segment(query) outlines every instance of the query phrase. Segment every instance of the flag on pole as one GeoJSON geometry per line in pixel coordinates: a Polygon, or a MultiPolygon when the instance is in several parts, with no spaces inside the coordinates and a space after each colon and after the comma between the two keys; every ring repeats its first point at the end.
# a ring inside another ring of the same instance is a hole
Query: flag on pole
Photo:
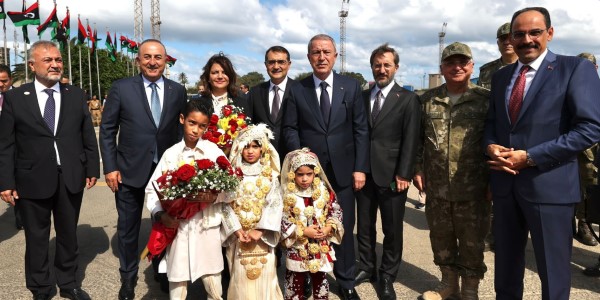
{"type": "Polygon", "coordinates": [[[128,52],[135,53],[133,54],[138,53],[138,46],[136,42],[132,40],[129,40],[128,42],[127,48],[128,52]]]}
{"type": "Polygon", "coordinates": [[[12,12],[7,12],[7,14],[15,26],[39,25],[40,25],[39,12],[38,2],[36,2],[24,11],[18,12],[10,11],[12,12]]]}
{"type": "Polygon", "coordinates": [[[115,47],[113,44],[112,39],[110,32],[107,31],[107,35],[106,39],[105,44],[107,48],[108,56],[110,57],[111,61],[116,62],[115,47]]]}
{"type": "Polygon", "coordinates": [[[167,54],[166,57],[166,62],[169,67],[175,66],[174,65],[177,60],[177,59],[167,54]]]}
{"type": "MultiPolygon", "coordinates": [[[[99,39],[97,35],[97,31],[94,29],[92,37],[90,39],[91,43],[92,41],[92,45],[91,52],[89,52],[93,55],[97,47],[97,42],[98,42],[102,39],[99,39]]],[[[89,29],[89,24],[88,27],[89,29]]]]}
{"type": "Polygon", "coordinates": [[[84,44],[87,37],[88,37],[84,26],[83,26],[79,17],[78,18],[78,43],[79,45],[84,44]]]}
{"type": "Polygon", "coordinates": [[[129,39],[125,36],[122,35],[121,34],[120,39],[121,50],[123,50],[123,48],[128,48],[129,43],[129,39]]]}
{"type": "MultiPolygon", "coordinates": [[[[46,29],[50,27],[53,28],[57,28],[59,23],[59,21],[56,14],[56,6],[55,4],[54,8],[44,23],[37,27],[37,32],[40,37],[46,29]]],[[[54,36],[52,38],[54,41],[54,36]]]]}
{"type": "Polygon", "coordinates": [[[0,0],[0,19],[6,19],[6,14],[4,8],[4,0],[0,0]]]}
{"type": "Polygon", "coordinates": [[[70,38],[70,16],[69,11],[67,8],[67,13],[65,18],[60,22],[58,26],[53,29],[52,36],[52,40],[55,40],[59,41],[61,47],[65,47],[69,42],[70,38]]]}

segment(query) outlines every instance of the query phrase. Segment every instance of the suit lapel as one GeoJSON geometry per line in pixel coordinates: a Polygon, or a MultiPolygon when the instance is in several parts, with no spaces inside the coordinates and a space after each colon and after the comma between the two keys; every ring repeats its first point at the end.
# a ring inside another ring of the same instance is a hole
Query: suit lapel
{"type": "Polygon", "coordinates": [[[24,100],[29,110],[32,114],[33,119],[49,133],[53,135],[55,133],[51,132],[43,118],[42,111],[38,102],[37,95],[35,89],[34,83],[29,83],[24,86],[25,90],[23,93],[24,100]]]}
{"type": "MultiPolygon", "coordinates": [[[[306,99],[306,104],[313,113],[316,119],[323,130],[327,131],[321,112],[318,100],[317,101],[316,90],[312,75],[306,78],[302,81],[304,96],[305,101],[306,99]]],[[[331,118],[330,121],[331,124],[331,118]]]]}
{"type": "Polygon", "coordinates": [[[380,123],[382,119],[384,119],[387,114],[389,114],[393,107],[399,99],[400,97],[401,88],[395,83],[394,84],[385,99],[383,106],[382,106],[377,118],[373,125],[373,127],[374,127],[380,123]]]}
{"type": "MultiPolygon", "coordinates": [[[[341,78],[334,72],[333,82],[331,102],[331,111],[330,115],[329,126],[336,121],[336,117],[340,117],[337,113],[339,110],[339,108],[343,103],[345,92],[344,87],[341,81],[339,79],[341,78]]],[[[346,118],[345,112],[341,117],[346,118]]]]}
{"type": "Polygon", "coordinates": [[[372,93],[375,86],[372,87],[372,88],[367,91],[369,92],[363,92],[363,101],[366,109],[365,109],[367,113],[367,117],[368,123],[371,128],[373,127],[373,125],[371,117],[372,107],[371,109],[370,98],[372,93]]]}
{"type": "Polygon", "coordinates": [[[516,122],[516,124],[526,111],[536,99],[535,97],[540,89],[547,80],[547,77],[552,73],[555,66],[556,55],[548,50],[547,54],[536,73],[526,94],[523,100],[523,103],[516,122]]]}
{"type": "Polygon", "coordinates": [[[507,76],[503,76],[502,80],[498,86],[499,86],[503,89],[502,91],[502,95],[501,102],[503,109],[505,117],[505,119],[510,125],[510,118],[508,110],[508,103],[505,99],[509,99],[510,95],[507,95],[507,88],[510,84],[511,79],[519,63],[515,63],[510,66],[505,68],[510,68],[510,72],[508,72],[507,76]]]}
{"type": "MultiPolygon", "coordinates": [[[[136,99],[143,99],[141,100],[145,102],[142,105],[151,123],[154,124],[155,128],[156,128],[150,107],[150,106],[145,90],[146,86],[145,88],[144,82],[142,78],[142,75],[140,75],[134,78],[134,85],[137,89],[138,97],[133,98],[136,99]]],[[[165,82],[165,88],[167,85],[166,80],[165,82]]],[[[164,114],[161,113],[161,119],[164,114]]],[[[167,106],[164,103],[163,104],[163,106],[167,106]]]]}
{"type": "Polygon", "coordinates": [[[269,93],[270,81],[267,81],[261,85],[259,89],[260,97],[260,105],[261,105],[267,119],[274,123],[274,119],[273,121],[270,116],[269,97],[269,93]]]}
{"type": "Polygon", "coordinates": [[[70,96],[70,91],[65,85],[61,84],[60,85],[60,89],[61,105],[58,122],[57,123],[56,132],[58,133],[61,128],[67,113],[67,107],[70,103],[68,99],[70,96]]]}
{"type": "Polygon", "coordinates": [[[166,79],[167,78],[163,78],[164,84],[163,107],[162,105],[161,116],[159,126],[160,127],[164,124],[166,116],[169,115],[169,112],[172,107],[171,108],[170,102],[171,104],[170,99],[174,99],[174,92],[173,88],[172,83],[171,81],[166,79]]]}

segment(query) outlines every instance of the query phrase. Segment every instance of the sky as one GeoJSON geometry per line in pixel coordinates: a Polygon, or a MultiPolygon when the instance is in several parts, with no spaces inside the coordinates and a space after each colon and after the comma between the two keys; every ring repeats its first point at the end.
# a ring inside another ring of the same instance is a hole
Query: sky
{"type": "MultiPolygon", "coordinates": [[[[556,0],[525,1],[518,0],[350,0],[348,4],[349,15],[346,19],[346,70],[363,74],[366,81],[374,80],[368,63],[371,51],[387,41],[400,54],[400,67],[395,78],[400,84],[413,85],[416,89],[429,85],[425,74],[439,73],[439,32],[446,21],[445,45],[458,41],[471,46],[475,65],[473,77],[477,77],[480,66],[499,57],[495,39],[497,27],[510,20],[514,11],[529,6],[543,6],[549,9],[555,34],[548,47],[557,54],[576,55],[586,51],[600,56],[600,0],[572,0],[568,2],[556,0]]],[[[264,52],[272,45],[282,45],[290,51],[292,63],[288,76],[293,77],[299,73],[312,71],[306,57],[308,40],[317,33],[329,33],[339,44],[340,20],[338,13],[342,6],[342,0],[164,0],[160,2],[161,40],[166,46],[168,54],[178,59],[176,64],[168,70],[170,78],[175,79],[183,71],[192,85],[197,81],[208,58],[221,51],[231,59],[238,74],[243,75],[253,71],[261,73],[268,79],[264,64],[264,52]]],[[[99,48],[105,48],[106,30],[134,38],[134,0],[79,1],[75,0],[57,0],[57,13],[60,20],[64,18],[68,6],[71,17],[71,38],[76,37],[78,14],[85,26],[86,19],[97,28],[101,40],[99,48]]],[[[151,38],[150,12],[151,0],[143,0],[143,38],[151,38]]],[[[39,0],[41,23],[47,18],[54,5],[52,0],[39,0]]],[[[6,24],[7,47],[13,49],[14,27],[8,18],[6,24]]],[[[5,11],[20,11],[22,3],[18,0],[5,0],[5,11]]],[[[34,26],[29,26],[29,35],[32,42],[38,40],[34,26]]],[[[18,29],[18,45],[23,49],[22,35],[18,29]]],[[[50,34],[48,29],[41,38],[49,40],[50,34]]],[[[339,56],[334,69],[339,70],[341,61],[339,56]]]]}

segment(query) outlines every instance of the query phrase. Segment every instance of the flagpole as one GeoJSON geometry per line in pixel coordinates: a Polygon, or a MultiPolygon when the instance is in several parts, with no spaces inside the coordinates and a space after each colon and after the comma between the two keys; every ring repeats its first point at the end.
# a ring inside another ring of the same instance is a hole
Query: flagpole
{"type": "MultiPolygon", "coordinates": [[[[27,46],[26,33],[28,36],[28,29],[27,25],[24,25],[23,29],[24,49],[24,59],[25,79],[25,83],[29,82],[29,75],[27,63],[28,59],[27,46]]],[[[26,7],[26,0],[23,0],[23,11],[25,11],[26,7]]]]}
{"type": "Polygon", "coordinates": [[[76,47],[78,48],[79,60],[79,80],[80,88],[83,89],[82,76],[82,65],[81,50],[81,46],[80,44],[76,47]]]}
{"type": "MultiPolygon", "coordinates": [[[[14,30],[14,39],[13,46],[15,54],[14,56],[14,60],[15,66],[17,63],[17,56],[19,47],[18,43],[16,27],[14,30]]],[[[26,65],[25,68],[27,67],[26,65]]]]}
{"type": "MultiPolygon", "coordinates": [[[[88,42],[87,40],[88,46],[88,65],[89,83],[89,91],[88,96],[91,97],[93,93],[92,79],[91,66],[91,55],[89,47],[90,38],[89,37],[89,32],[88,35],[88,42]]],[[[89,25],[89,21],[86,17],[86,28],[90,28],[89,25]]]]}
{"type": "Polygon", "coordinates": [[[4,56],[4,63],[5,65],[9,65],[8,61],[7,60],[7,54],[8,56],[7,49],[7,45],[6,28],[6,19],[3,19],[3,24],[4,42],[3,50],[4,56]]]}
{"type": "MultiPolygon", "coordinates": [[[[95,53],[96,65],[97,76],[98,92],[98,99],[102,99],[100,84],[99,70],[98,55],[98,49],[95,49],[95,53]]],[[[94,32],[97,32],[96,28],[96,23],[94,23],[94,32]]],[[[95,40],[98,37],[94,37],[95,40]]],[[[96,41],[93,42],[96,43],[96,41]]]]}
{"type": "MultiPolygon", "coordinates": [[[[70,37],[70,16],[68,6],[66,7],[69,26],[68,30],[69,32],[69,37],[66,38],[67,43],[69,70],[69,83],[72,84],[73,84],[72,75],[72,61],[71,56],[70,37]]],[[[67,32],[67,28],[65,28],[65,36],[67,32]]],[[[61,21],[60,27],[61,26],[63,26],[61,21]]]]}

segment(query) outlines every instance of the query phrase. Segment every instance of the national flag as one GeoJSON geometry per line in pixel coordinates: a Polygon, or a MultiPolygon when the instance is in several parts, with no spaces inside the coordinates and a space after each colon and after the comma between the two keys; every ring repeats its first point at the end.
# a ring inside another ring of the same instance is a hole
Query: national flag
{"type": "Polygon", "coordinates": [[[81,21],[78,16],[78,43],[79,45],[84,44],[87,37],[88,37],[84,26],[82,25],[81,21]]]}
{"type": "Polygon", "coordinates": [[[134,53],[138,53],[138,45],[135,41],[131,40],[129,40],[129,45],[128,43],[127,48],[128,52],[134,53]]]}
{"type": "Polygon", "coordinates": [[[106,39],[105,44],[107,48],[108,56],[110,57],[111,61],[115,62],[116,61],[115,50],[115,46],[113,45],[112,38],[110,32],[107,31],[107,35],[106,39]]]}
{"type": "Polygon", "coordinates": [[[166,62],[169,67],[175,66],[174,65],[177,60],[177,59],[167,54],[166,57],[166,62]]]}
{"type": "Polygon", "coordinates": [[[4,0],[0,0],[0,19],[6,19],[6,14],[4,8],[4,0]]]}
{"type": "Polygon", "coordinates": [[[91,54],[93,55],[94,54],[97,47],[97,43],[101,40],[97,35],[97,30],[96,32],[95,28],[92,36],[93,37],[89,39],[93,42],[92,43],[91,54]]]}
{"type": "Polygon", "coordinates": [[[64,44],[68,43],[70,38],[70,14],[68,8],[67,10],[66,16],[61,22],[60,21],[58,26],[53,29],[52,36],[52,40],[56,40],[60,42],[61,42],[61,46],[65,46],[64,44]]]}
{"type": "MultiPolygon", "coordinates": [[[[44,23],[37,27],[38,36],[40,36],[41,38],[42,33],[48,28],[50,27],[55,28],[58,26],[59,21],[56,14],[56,6],[55,4],[54,8],[44,23]]],[[[51,38],[54,39],[54,37],[51,38]]]]}
{"type": "Polygon", "coordinates": [[[127,48],[129,44],[129,39],[126,37],[122,35],[121,34],[120,39],[121,50],[123,50],[123,48],[127,48]]]}
{"type": "Polygon", "coordinates": [[[30,7],[23,11],[19,12],[7,12],[7,14],[15,26],[38,25],[40,25],[39,12],[38,2],[34,2],[30,7]]]}
{"type": "Polygon", "coordinates": [[[89,24],[87,24],[87,34],[88,40],[92,42],[93,43],[95,42],[94,37],[94,35],[92,30],[89,24]]]}

